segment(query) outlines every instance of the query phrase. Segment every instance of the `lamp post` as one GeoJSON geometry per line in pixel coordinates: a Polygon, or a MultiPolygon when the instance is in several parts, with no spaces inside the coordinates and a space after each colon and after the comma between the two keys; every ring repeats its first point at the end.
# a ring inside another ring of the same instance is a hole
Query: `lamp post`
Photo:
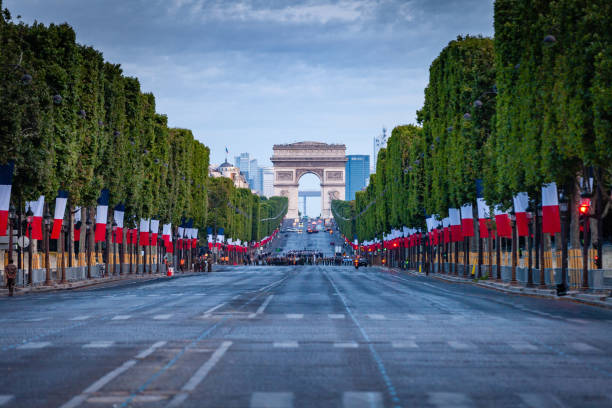
{"type": "Polygon", "coordinates": [[[60,238],[58,242],[59,247],[58,250],[58,255],[61,254],[61,282],[62,284],[66,283],[66,279],[65,258],[65,243],[67,227],[66,225],[62,225],[60,232],[60,238]]]}
{"type": "Polygon", "coordinates": [[[527,283],[527,287],[534,287],[532,261],[533,239],[532,235],[533,229],[532,224],[533,226],[533,215],[532,213],[533,209],[531,200],[529,200],[527,211],[528,235],[528,243],[527,247],[528,253],[528,260],[527,283]]]}
{"type": "Polygon", "coordinates": [[[589,291],[588,251],[591,239],[590,228],[590,206],[592,194],[592,177],[586,177],[592,175],[592,168],[588,168],[583,171],[584,176],[581,181],[580,185],[581,201],[579,210],[579,214],[582,218],[583,226],[583,235],[582,258],[583,262],[582,279],[582,285],[581,289],[584,291],[589,291]]]}
{"type": "Polygon", "coordinates": [[[16,214],[14,206],[11,204],[9,208],[9,223],[8,221],[9,228],[9,233],[8,254],[8,258],[9,262],[13,260],[13,235],[14,221],[16,218],[16,214]]]}
{"type": "Polygon", "coordinates": [[[31,285],[33,284],[33,269],[32,264],[33,260],[32,245],[32,239],[31,237],[32,229],[33,213],[30,207],[28,205],[28,210],[26,213],[26,218],[25,222],[27,222],[26,226],[27,236],[29,237],[28,252],[28,284],[31,285]]]}
{"type": "Polygon", "coordinates": [[[89,209],[86,209],[86,234],[85,238],[87,270],[87,278],[90,279],[92,278],[91,271],[91,255],[90,257],[91,249],[91,241],[90,232],[92,224],[91,218],[90,214],[89,209]]]}
{"type": "MultiPolygon", "coordinates": [[[[569,226],[568,217],[569,208],[568,205],[568,198],[563,187],[559,194],[559,202],[561,225],[561,250],[562,254],[561,265],[561,272],[562,282],[557,285],[557,294],[560,296],[567,294],[568,284],[568,264],[567,257],[568,253],[567,242],[567,231],[569,226]]],[[[542,269],[545,267],[542,264],[542,269]]]]}
{"type": "Polygon", "coordinates": [[[511,280],[510,285],[518,285],[517,275],[517,271],[518,245],[518,241],[516,221],[516,217],[514,209],[510,213],[512,230],[511,251],[512,261],[511,270],[511,280]]]}

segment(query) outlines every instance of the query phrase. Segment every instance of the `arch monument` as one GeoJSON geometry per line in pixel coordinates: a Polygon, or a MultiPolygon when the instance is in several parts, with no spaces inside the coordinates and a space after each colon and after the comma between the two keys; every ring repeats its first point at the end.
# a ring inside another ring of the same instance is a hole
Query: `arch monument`
{"type": "Polygon", "coordinates": [[[346,155],[346,146],[342,144],[329,144],[318,142],[298,142],[298,143],[274,145],[271,160],[274,167],[274,195],[288,197],[288,209],[286,217],[295,219],[299,218],[298,209],[298,191],[299,181],[302,176],[309,173],[314,174],[319,178],[321,187],[321,217],[327,219],[331,218],[331,201],[335,199],[345,199],[345,168],[347,160],[346,155]]]}

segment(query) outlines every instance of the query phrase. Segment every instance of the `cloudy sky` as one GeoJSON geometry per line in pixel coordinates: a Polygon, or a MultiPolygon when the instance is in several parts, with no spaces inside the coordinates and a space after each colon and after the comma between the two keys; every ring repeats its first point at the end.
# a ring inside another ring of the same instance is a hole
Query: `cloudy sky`
{"type": "Polygon", "coordinates": [[[214,164],[223,161],[225,145],[230,148],[230,157],[247,150],[263,164],[269,163],[273,144],[309,140],[347,144],[348,154],[371,154],[373,137],[380,134],[383,126],[390,130],[398,124],[415,123],[415,111],[421,107],[430,63],[450,40],[461,34],[493,35],[493,0],[210,0],[4,0],[4,5],[27,22],[67,22],[75,28],[78,41],[101,50],[108,61],[121,64],[126,74],[140,78],[143,90],[155,93],[158,113],[167,113],[170,125],[192,129],[196,137],[211,148],[211,159],[214,164]]]}

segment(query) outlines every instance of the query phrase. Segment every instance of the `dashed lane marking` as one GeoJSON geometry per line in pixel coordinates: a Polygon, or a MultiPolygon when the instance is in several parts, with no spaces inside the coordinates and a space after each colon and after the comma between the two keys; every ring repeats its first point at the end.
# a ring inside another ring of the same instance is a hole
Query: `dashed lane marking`
{"type": "Polygon", "coordinates": [[[438,408],[469,408],[474,406],[474,404],[470,397],[465,394],[461,393],[449,392],[429,392],[428,395],[428,402],[438,408]]]}
{"type": "Polygon", "coordinates": [[[135,358],[139,359],[143,359],[147,357],[153,353],[157,348],[163,347],[166,343],[166,341],[160,341],[155,343],[150,347],[137,354],[135,358]]]}
{"type": "Polygon", "coordinates": [[[358,344],[355,342],[337,342],[332,345],[336,348],[358,348],[358,344]]]}
{"type": "Polygon", "coordinates": [[[348,408],[383,408],[383,400],[382,396],[380,392],[343,392],[342,403],[343,407],[348,408]]]}
{"type": "Polygon", "coordinates": [[[367,316],[369,319],[376,320],[385,320],[385,315],[381,314],[367,314],[367,316]]]}
{"type": "Polygon", "coordinates": [[[297,341],[287,341],[283,342],[275,342],[273,343],[273,347],[278,348],[296,348],[299,346],[297,341]]]}
{"type": "Polygon", "coordinates": [[[527,408],[563,408],[567,406],[564,404],[554,396],[550,394],[526,393],[522,393],[518,395],[527,408]]]}
{"type": "Polygon", "coordinates": [[[205,379],[208,374],[220,360],[232,344],[232,341],[224,341],[204,364],[198,369],[181,389],[179,393],[174,396],[167,406],[168,408],[175,407],[180,407],[184,401],[188,398],[189,394],[205,379]]]}
{"type": "Polygon", "coordinates": [[[24,344],[17,347],[17,349],[25,350],[30,349],[39,349],[44,348],[50,345],[52,343],[48,342],[29,342],[24,344]]]}
{"type": "Polygon", "coordinates": [[[328,314],[328,317],[331,319],[345,319],[345,315],[343,314],[328,314]]]}
{"type": "Polygon", "coordinates": [[[107,348],[112,346],[115,342],[113,341],[94,341],[89,343],[82,346],[82,348],[107,348]]]}
{"type": "Polygon", "coordinates": [[[418,345],[413,341],[394,341],[396,342],[392,342],[392,347],[395,348],[418,348],[418,345]]]}
{"type": "Polygon", "coordinates": [[[119,367],[111,371],[99,379],[84,390],[81,394],[77,395],[67,402],[59,408],[75,408],[82,404],[82,403],[86,401],[90,394],[97,392],[103,387],[111,381],[136,364],[138,361],[131,359],[124,363],[119,367]]]}
{"type": "Polygon", "coordinates": [[[463,342],[457,341],[448,341],[447,344],[454,349],[459,350],[467,350],[471,348],[472,347],[468,344],[463,342]]]}
{"type": "Polygon", "coordinates": [[[222,307],[227,303],[223,302],[211,308],[204,312],[205,313],[201,316],[204,318],[210,318],[212,313],[213,312],[218,309],[222,307]]]}
{"type": "Polygon", "coordinates": [[[8,403],[14,399],[14,396],[12,395],[0,395],[0,406],[6,405],[8,403]]]}
{"type": "Polygon", "coordinates": [[[80,316],[74,317],[68,320],[75,321],[81,321],[86,320],[91,318],[91,316],[89,315],[82,315],[84,316],[80,316]]]}
{"type": "Polygon", "coordinates": [[[290,392],[256,392],[251,395],[250,406],[252,408],[292,408],[293,406],[294,395],[290,392]]]}
{"type": "Polygon", "coordinates": [[[305,316],[302,314],[287,314],[285,315],[287,319],[301,319],[305,316]]]}
{"type": "Polygon", "coordinates": [[[600,350],[586,343],[580,342],[573,342],[568,344],[574,349],[580,352],[599,352],[600,350]]]}
{"type": "Polygon", "coordinates": [[[517,351],[531,351],[538,350],[536,346],[530,343],[526,342],[509,342],[508,345],[517,351]]]}
{"type": "Polygon", "coordinates": [[[170,319],[173,315],[174,314],[160,314],[153,317],[154,320],[166,320],[170,319]]]}
{"type": "Polygon", "coordinates": [[[419,321],[424,320],[424,316],[423,315],[415,314],[407,314],[406,317],[411,320],[419,321]]]}
{"type": "Polygon", "coordinates": [[[126,320],[131,318],[131,315],[116,315],[110,320],[126,320]]]}

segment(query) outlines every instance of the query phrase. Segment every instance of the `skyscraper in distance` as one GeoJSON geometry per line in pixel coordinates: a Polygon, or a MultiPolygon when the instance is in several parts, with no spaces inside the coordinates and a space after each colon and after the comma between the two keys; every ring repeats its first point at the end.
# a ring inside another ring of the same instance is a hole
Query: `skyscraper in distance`
{"type": "Polygon", "coordinates": [[[349,201],[355,199],[355,193],[366,187],[370,172],[370,155],[347,155],[346,170],[346,187],[345,200],[349,201]]]}

